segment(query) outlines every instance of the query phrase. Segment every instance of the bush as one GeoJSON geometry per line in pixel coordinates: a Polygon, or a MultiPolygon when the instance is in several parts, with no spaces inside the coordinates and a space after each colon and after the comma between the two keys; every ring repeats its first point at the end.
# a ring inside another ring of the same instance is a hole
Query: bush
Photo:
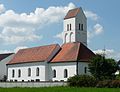
{"type": "Polygon", "coordinates": [[[99,81],[96,86],[97,87],[101,88],[105,87],[109,87],[111,82],[111,80],[105,80],[103,81],[99,81]]]}
{"type": "Polygon", "coordinates": [[[102,81],[99,81],[96,86],[96,87],[103,88],[105,87],[110,88],[119,88],[120,86],[120,80],[106,80],[102,81]]]}
{"type": "Polygon", "coordinates": [[[104,57],[100,55],[96,55],[96,56],[92,58],[89,64],[89,72],[98,80],[106,80],[107,78],[107,80],[111,79],[115,79],[115,77],[114,73],[118,70],[118,66],[115,60],[113,59],[107,59],[104,57]]]}
{"type": "Polygon", "coordinates": [[[76,75],[67,79],[69,80],[67,81],[69,86],[83,87],[92,87],[96,86],[97,81],[96,80],[94,77],[87,75],[76,75]]]}
{"type": "Polygon", "coordinates": [[[116,75],[116,79],[119,80],[120,80],[120,74],[118,75],[116,75]]]}

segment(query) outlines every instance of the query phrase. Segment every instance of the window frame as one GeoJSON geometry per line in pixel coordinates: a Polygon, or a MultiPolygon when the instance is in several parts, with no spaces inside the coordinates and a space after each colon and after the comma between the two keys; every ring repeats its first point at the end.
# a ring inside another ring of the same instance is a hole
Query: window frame
{"type": "Polygon", "coordinates": [[[28,77],[32,76],[31,75],[31,68],[28,68],[28,77]]]}
{"type": "Polygon", "coordinates": [[[72,30],[72,27],[70,23],[70,30],[72,30]]]}
{"type": "Polygon", "coordinates": [[[81,30],[81,24],[79,22],[79,30],[81,30]]]}
{"type": "Polygon", "coordinates": [[[39,76],[40,74],[40,68],[38,66],[36,69],[36,76],[39,76]]]}
{"type": "Polygon", "coordinates": [[[12,69],[12,78],[16,77],[15,76],[15,71],[16,70],[12,69]]]}
{"type": "Polygon", "coordinates": [[[66,69],[64,69],[64,78],[67,78],[68,76],[68,70],[66,69]]]}
{"type": "Polygon", "coordinates": [[[83,32],[84,28],[83,24],[81,24],[81,25],[81,29],[83,32]]]}
{"type": "Polygon", "coordinates": [[[53,78],[56,78],[56,70],[54,68],[53,73],[53,78]]]}
{"type": "Polygon", "coordinates": [[[21,77],[21,71],[22,70],[18,69],[18,77],[21,77]]]}
{"type": "Polygon", "coordinates": [[[84,67],[84,72],[86,75],[87,71],[87,67],[84,67]]]}
{"type": "Polygon", "coordinates": [[[69,31],[69,24],[67,24],[67,31],[69,31]]]}

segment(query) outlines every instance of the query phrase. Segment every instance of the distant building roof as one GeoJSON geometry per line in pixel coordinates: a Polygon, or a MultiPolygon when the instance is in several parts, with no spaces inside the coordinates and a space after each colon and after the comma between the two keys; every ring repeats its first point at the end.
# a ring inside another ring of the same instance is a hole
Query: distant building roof
{"type": "Polygon", "coordinates": [[[89,49],[81,43],[77,42],[73,42],[75,43],[69,43],[63,44],[59,53],[55,56],[51,62],[66,62],[70,61],[68,62],[75,61],[84,61],[82,62],[87,61],[88,61],[94,56],[96,55],[89,49]]]}
{"type": "Polygon", "coordinates": [[[3,53],[5,54],[0,54],[0,61],[4,59],[13,54],[15,53],[3,53]]]}
{"type": "Polygon", "coordinates": [[[76,16],[80,11],[80,8],[74,8],[76,9],[69,10],[67,14],[64,19],[72,18],[76,16]]]}
{"type": "Polygon", "coordinates": [[[60,49],[60,46],[57,44],[51,44],[53,45],[49,45],[36,47],[24,49],[19,50],[15,55],[13,58],[8,64],[13,64],[22,63],[35,62],[48,61],[46,60],[50,57],[49,56],[53,55],[51,54],[55,52],[53,51],[57,48],[60,49]]]}

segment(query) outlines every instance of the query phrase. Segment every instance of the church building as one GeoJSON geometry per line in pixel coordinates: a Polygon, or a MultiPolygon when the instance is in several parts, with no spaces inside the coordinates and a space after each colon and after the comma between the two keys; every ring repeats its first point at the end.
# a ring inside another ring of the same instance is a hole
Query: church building
{"type": "Polygon", "coordinates": [[[12,60],[11,59],[7,65],[7,71],[8,81],[67,81],[67,77],[68,78],[75,75],[86,74],[90,74],[88,70],[88,65],[90,61],[91,58],[95,56],[95,55],[87,46],[87,19],[82,9],[83,8],[74,8],[76,9],[69,10],[65,17],[64,16],[63,43],[61,47],[59,44],[53,44],[42,46],[24,49],[20,49],[15,55],[12,60]]]}

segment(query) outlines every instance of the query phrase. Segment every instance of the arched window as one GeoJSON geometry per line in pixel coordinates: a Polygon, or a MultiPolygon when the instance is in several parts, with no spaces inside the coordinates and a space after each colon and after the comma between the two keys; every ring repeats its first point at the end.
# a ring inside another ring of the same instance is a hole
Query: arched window
{"type": "Polygon", "coordinates": [[[21,77],[21,70],[19,68],[18,73],[18,77],[21,77]]]}
{"type": "Polygon", "coordinates": [[[31,68],[28,68],[28,76],[31,76],[31,68]]]}
{"type": "Polygon", "coordinates": [[[81,28],[81,24],[79,22],[79,31],[81,28]]]}
{"type": "Polygon", "coordinates": [[[39,76],[39,68],[37,66],[36,71],[36,76],[39,76]]]}
{"type": "Polygon", "coordinates": [[[64,71],[64,78],[67,78],[68,76],[68,72],[66,68],[64,71]]]}
{"type": "Polygon", "coordinates": [[[15,77],[15,70],[13,68],[12,73],[12,77],[15,77]]]}
{"type": "Polygon", "coordinates": [[[84,24],[81,24],[81,28],[82,32],[84,28],[83,25],[84,24]]]}
{"type": "Polygon", "coordinates": [[[69,31],[69,24],[67,24],[67,31],[69,31]]]}
{"type": "Polygon", "coordinates": [[[65,35],[65,39],[64,43],[68,42],[67,41],[67,34],[68,36],[67,32],[65,35]]]}
{"type": "Polygon", "coordinates": [[[87,71],[87,67],[84,67],[84,72],[86,75],[87,71]]]}
{"type": "Polygon", "coordinates": [[[53,78],[57,77],[56,76],[56,70],[54,68],[53,73],[53,78]]]}
{"type": "Polygon", "coordinates": [[[73,32],[71,32],[70,35],[70,42],[73,42],[73,38],[72,40],[73,36],[73,32]]]}
{"type": "Polygon", "coordinates": [[[71,23],[70,25],[70,31],[71,29],[71,23]]]}

